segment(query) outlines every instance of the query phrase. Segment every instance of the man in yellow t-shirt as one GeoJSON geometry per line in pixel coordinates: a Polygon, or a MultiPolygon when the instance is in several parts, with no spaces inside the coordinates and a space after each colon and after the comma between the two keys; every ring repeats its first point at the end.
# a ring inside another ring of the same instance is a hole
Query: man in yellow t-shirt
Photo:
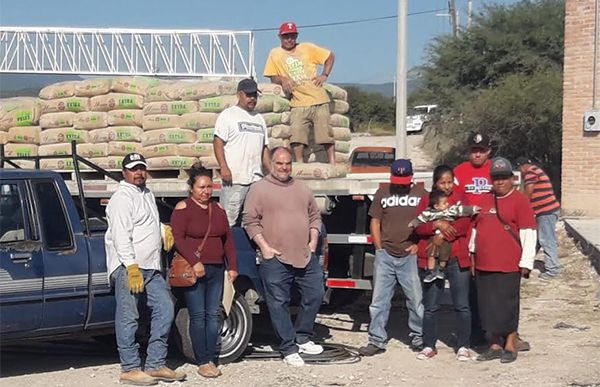
{"type": "Polygon", "coordinates": [[[311,43],[297,43],[298,31],[294,22],[286,22],[281,25],[279,31],[279,37],[281,41],[281,47],[273,48],[268,56],[263,75],[270,78],[271,82],[281,85],[287,96],[292,98],[290,103],[291,109],[290,121],[292,134],[290,141],[296,161],[303,162],[303,148],[308,145],[309,131],[312,124],[314,128],[315,143],[324,145],[330,163],[335,164],[334,141],[329,121],[330,117],[329,105],[330,99],[323,85],[332,70],[335,56],[332,52],[311,43]],[[317,76],[317,68],[321,64],[323,68],[321,74],[317,76]]]}

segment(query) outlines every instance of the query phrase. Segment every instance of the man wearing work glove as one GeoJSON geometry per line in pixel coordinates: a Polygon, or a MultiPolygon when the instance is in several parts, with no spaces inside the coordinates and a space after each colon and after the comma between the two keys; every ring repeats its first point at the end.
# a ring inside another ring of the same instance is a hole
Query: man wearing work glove
{"type": "Polygon", "coordinates": [[[154,196],[146,186],[146,171],[147,165],[143,156],[132,152],[123,159],[123,180],[109,201],[106,211],[108,226],[105,238],[107,265],[111,283],[115,289],[116,307],[115,330],[122,371],[119,381],[126,384],[143,385],[154,385],[161,381],[180,381],[185,379],[186,374],[166,368],[167,341],[174,316],[173,304],[164,278],[161,273],[161,249],[164,241],[166,251],[173,245],[173,237],[169,227],[161,225],[154,196]],[[151,329],[145,364],[143,371],[138,349],[139,345],[135,341],[139,315],[137,306],[140,296],[144,293],[148,308],[151,310],[151,329]]]}

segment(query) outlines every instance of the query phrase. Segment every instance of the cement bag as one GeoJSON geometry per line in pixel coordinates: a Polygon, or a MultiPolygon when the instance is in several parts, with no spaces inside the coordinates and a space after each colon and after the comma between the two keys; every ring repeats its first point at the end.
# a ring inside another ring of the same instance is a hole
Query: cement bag
{"type": "Polygon", "coordinates": [[[159,114],[175,114],[179,115],[198,111],[198,103],[195,101],[164,101],[162,102],[149,102],[144,105],[143,110],[144,115],[159,114]]]}
{"type": "Polygon", "coordinates": [[[191,143],[196,142],[196,133],[193,131],[188,129],[172,128],[167,129],[155,130],[143,133],[141,142],[144,147],[155,145],[168,143],[172,144],[191,143]]]}
{"type": "Polygon", "coordinates": [[[90,161],[102,168],[108,170],[122,170],[122,164],[123,156],[108,156],[106,157],[102,157],[94,158],[90,159],[90,161]]]}
{"type": "Polygon", "coordinates": [[[274,138],[289,139],[291,136],[291,131],[290,126],[286,125],[276,125],[272,127],[271,128],[270,133],[270,137],[274,138]]]}
{"type": "Polygon", "coordinates": [[[268,128],[269,127],[277,125],[282,124],[282,117],[283,113],[273,113],[269,112],[271,113],[266,113],[262,114],[263,117],[268,128]]]}
{"type": "Polygon", "coordinates": [[[41,89],[39,93],[39,97],[46,100],[62,98],[75,96],[75,88],[77,84],[77,81],[67,81],[65,82],[61,82],[49,85],[41,89]]]}
{"type": "Polygon", "coordinates": [[[340,127],[349,128],[350,124],[350,122],[349,118],[340,114],[331,114],[330,117],[330,125],[333,127],[340,127]]]}
{"type": "Polygon", "coordinates": [[[347,91],[338,86],[332,84],[326,83],[323,86],[332,99],[336,100],[340,100],[347,101],[347,91]]]}
{"type": "Polygon", "coordinates": [[[145,102],[168,101],[176,100],[180,99],[180,90],[177,86],[177,82],[161,80],[157,86],[151,87],[147,90],[145,97],[145,102]]]}
{"type": "Polygon", "coordinates": [[[199,107],[199,111],[204,112],[208,112],[219,113],[228,107],[236,105],[238,101],[237,97],[234,95],[223,95],[223,96],[201,99],[198,102],[199,107]]]}
{"type": "Polygon", "coordinates": [[[273,112],[277,112],[276,113],[280,112],[289,111],[290,109],[289,100],[285,98],[277,96],[272,96],[273,100],[273,112]]]}
{"type": "Polygon", "coordinates": [[[112,93],[108,93],[110,94],[95,96],[90,99],[91,109],[93,111],[102,111],[107,112],[112,110],[131,109],[142,109],[144,102],[144,97],[134,94],[112,93]]]}
{"type": "Polygon", "coordinates": [[[149,169],[189,169],[199,160],[194,157],[168,156],[163,157],[155,157],[146,159],[149,169]]]}
{"type": "Polygon", "coordinates": [[[112,141],[140,142],[142,138],[143,131],[141,128],[134,126],[118,126],[92,130],[88,132],[92,143],[102,143],[112,141]]]}
{"type": "Polygon", "coordinates": [[[128,154],[133,152],[140,153],[142,149],[141,143],[131,142],[112,141],[107,144],[108,146],[107,154],[110,156],[124,156],[128,154]]]}
{"type": "Polygon", "coordinates": [[[212,143],[214,138],[214,128],[204,128],[206,129],[201,129],[196,131],[197,137],[197,142],[202,143],[212,143]]]}
{"type": "Polygon", "coordinates": [[[0,144],[6,144],[8,141],[9,133],[4,131],[0,131],[0,144]]]}
{"type": "Polygon", "coordinates": [[[349,110],[349,105],[346,101],[340,100],[332,100],[329,105],[331,114],[332,113],[339,114],[344,114],[348,112],[349,110]]]}
{"type": "Polygon", "coordinates": [[[290,143],[288,139],[270,138],[269,139],[269,143],[268,145],[269,149],[273,149],[277,147],[283,147],[290,148],[290,143]]]}
{"type": "Polygon", "coordinates": [[[83,80],[76,83],[75,88],[75,95],[81,97],[92,97],[109,93],[111,89],[111,79],[91,79],[87,80],[83,80]]]}
{"type": "Polygon", "coordinates": [[[40,106],[41,114],[53,113],[60,112],[75,112],[90,111],[90,99],[86,97],[67,97],[69,98],[64,98],[48,100],[40,100],[40,106]]]}
{"type": "Polygon", "coordinates": [[[56,113],[52,113],[44,114],[40,116],[39,125],[42,129],[50,128],[73,127],[76,113],[72,112],[60,112],[56,113]]]}
{"type": "Polygon", "coordinates": [[[335,162],[338,163],[348,163],[350,154],[348,153],[335,152],[335,162]]]}
{"type": "Polygon", "coordinates": [[[214,128],[218,115],[217,113],[205,112],[196,112],[182,115],[179,121],[179,127],[189,129],[194,129],[194,130],[206,128],[214,128]]]}
{"type": "Polygon", "coordinates": [[[213,143],[194,143],[192,144],[177,144],[178,149],[178,153],[180,156],[197,157],[213,156],[214,154],[213,143]]]}
{"type": "Polygon", "coordinates": [[[168,156],[178,156],[178,145],[174,144],[161,144],[159,145],[155,145],[151,146],[143,147],[141,153],[147,158],[159,157],[168,156]]]}
{"type": "MultiPolygon", "coordinates": [[[[41,129],[39,126],[27,126],[23,127],[13,127],[9,129],[7,134],[6,135],[7,142],[16,143],[20,143],[39,144],[39,141],[41,129]]],[[[5,133],[7,132],[0,132],[1,133],[5,133]]]]}
{"type": "Polygon", "coordinates": [[[222,94],[222,84],[218,81],[182,81],[177,84],[180,88],[180,95],[181,99],[185,101],[190,100],[198,100],[200,99],[218,96],[222,94]]]}
{"type": "Polygon", "coordinates": [[[289,104],[288,100],[284,98],[279,96],[266,94],[259,97],[255,109],[257,112],[262,113],[272,112],[279,113],[290,110],[289,104]]]}
{"type": "Polygon", "coordinates": [[[351,139],[351,132],[349,128],[341,127],[333,127],[332,130],[334,140],[339,141],[350,141],[351,139]]]}
{"type": "Polygon", "coordinates": [[[111,90],[118,93],[123,93],[136,94],[142,96],[146,95],[149,88],[153,87],[158,85],[160,81],[156,78],[152,78],[139,76],[123,76],[114,78],[111,85],[111,90]]]}
{"type": "Polygon", "coordinates": [[[294,163],[292,167],[292,176],[299,179],[312,179],[323,180],[333,178],[339,176],[334,166],[330,164],[322,163],[294,163]]]}
{"type": "Polygon", "coordinates": [[[99,144],[77,144],[77,153],[82,156],[87,158],[102,157],[108,156],[108,143],[103,143],[99,144]]]}
{"type": "Polygon", "coordinates": [[[144,130],[150,130],[168,128],[179,127],[180,121],[180,116],[172,114],[155,114],[151,115],[143,115],[142,126],[144,130]]]}
{"type": "Polygon", "coordinates": [[[336,152],[345,153],[350,153],[351,146],[351,142],[349,141],[337,141],[337,139],[334,143],[334,148],[336,152]]]}
{"type": "Polygon", "coordinates": [[[105,112],[81,112],[76,114],[74,120],[73,125],[75,129],[80,129],[89,130],[94,129],[103,128],[108,126],[108,114],[105,112]]]}
{"type": "Polygon", "coordinates": [[[16,144],[6,143],[4,147],[5,156],[12,157],[18,156],[19,157],[23,157],[38,156],[38,145],[34,144],[16,144]]]}
{"type": "MultiPolygon", "coordinates": [[[[64,156],[71,155],[71,143],[57,143],[55,144],[51,144],[43,145],[39,146],[38,151],[39,156],[51,156],[60,155],[64,156]]],[[[82,145],[84,144],[79,144],[82,145]]]]}
{"type": "Polygon", "coordinates": [[[214,156],[210,156],[200,157],[199,160],[201,164],[204,168],[211,169],[218,169],[219,165],[217,160],[215,156],[213,155],[214,156]]]}
{"type": "Polygon", "coordinates": [[[82,130],[78,130],[71,128],[56,128],[54,129],[50,129],[42,130],[40,134],[40,145],[52,144],[57,143],[70,143],[71,141],[75,141],[78,143],[86,143],[90,141],[90,132],[82,130]]]}
{"type": "Polygon", "coordinates": [[[18,126],[34,126],[38,124],[40,115],[40,110],[37,104],[15,98],[0,100],[0,130],[7,130],[11,127],[18,126]]]}
{"type": "Polygon", "coordinates": [[[290,121],[291,113],[290,111],[285,111],[281,113],[281,124],[290,125],[290,121]]]}
{"type": "Polygon", "coordinates": [[[136,109],[129,110],[128,108],[124,110],[112,110],[107,113],[108,117],[108,125],[113,126],[136,126],[141,127],[143,123],[143,111],[136,109]]]}
{"type": "MultiPolygon", "coordinates": [[[[74,164],[72,158],[66,158],[62,159],[52,159],[40,160],[40,169],[61,170],[67,170],[71,171],[74,170],[74,164]]],[[[85,165],[79,162],[79,169],[90,169],[85,165]]]]}
{"type": "Polygon", "coordinates": [[[280,96],[285,98],[285,94],[281,86],[277,84],[271,83],[260,83],[258,84],[258,88],[262,93],[263,95],[267,94],[280,96]]]}

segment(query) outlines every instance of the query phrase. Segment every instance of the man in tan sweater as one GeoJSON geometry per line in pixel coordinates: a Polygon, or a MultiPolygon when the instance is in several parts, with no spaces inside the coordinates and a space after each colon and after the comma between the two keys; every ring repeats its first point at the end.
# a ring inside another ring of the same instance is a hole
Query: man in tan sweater
{"type": "Polygon", "coordinates": [[[259,271],[265,290],[266,299],[274,329],[281,340],[279,349],[287,364],[293,366],[301,366],[305,363],[298,353],[319,354],[324,349],[310,341],[316,316],[324,295],[323,272],[315,253],[321,227],[321,218],[312,191],[302,182],[291,178],[291,164],[292,156],[289,148],[279,147],[272,150],[271,165],[271,173],[263,179],[253,184],[246,198],[243,213],[243,225],[251,239],[255,241],[260,249],[261,260],[259,271]],[[294,326],[291,320],[289,306],[291,289],[294,284],[299,287],[302,295],[301,307],[294,326]]]}

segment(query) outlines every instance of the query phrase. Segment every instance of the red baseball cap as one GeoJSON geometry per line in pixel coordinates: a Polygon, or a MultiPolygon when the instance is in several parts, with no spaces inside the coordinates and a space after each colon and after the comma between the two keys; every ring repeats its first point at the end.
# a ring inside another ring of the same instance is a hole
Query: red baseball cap
{"type": "Polygon", "coordinates": [[[298,33],[296,25],[294,22],[286,22],[282,23],[279,29],[279,35],[290,34],[294,33],[296,34],[298,33]]]}

